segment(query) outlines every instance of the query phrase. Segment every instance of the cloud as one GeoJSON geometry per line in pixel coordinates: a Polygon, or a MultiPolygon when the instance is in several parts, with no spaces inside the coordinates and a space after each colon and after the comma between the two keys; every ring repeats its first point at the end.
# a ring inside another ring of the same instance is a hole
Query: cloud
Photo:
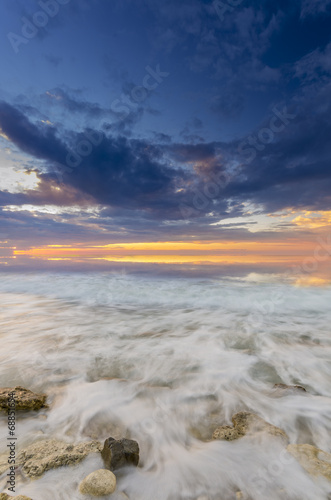
{"type": "MultiPolygon", "coordinates": [[[[186,174],[179,168],[170,167],[163,162],[161,151],[146,141],[130,140],[124,137],[105,136],[101,144],[93,148],[89,156],[84,158],[76,169],[66,169],[64,176],[65,185],[94,199],[96,203],[146,210],[152,214],[160,212],[167,213],[176,212],[182,196],[178,189],[182,184],[186,174]]],[[[39,177],[43,184],[43,192],[47,182],[54,182],[54,166],[65,165],[64,161],[68,153],[68,146],[59,136],[60,132],[54,127],[33,125],[30,120],[14,107],[3,102],[0,105],[0,128],[16,146],[35,158],[46,160],[39,177]]],[[[70,132],[66,137],[72,146],[87,138],[83,133],[70,132]]]]}
{"type": "Polygon", "coordinates": [[[240,91],[236,91],[232,89],[231,91],[227,90],[223,93],[213,96],[211,100],[210,109],[216,113],[224,117],[228,118],[232,118],[240,116],[244,108],[244,98],[240,91]]]}
{"type": "Polygon", "coordinates": [[[23,114],[20,110],[3,101],[0,101],[0,130],[21,150],[38,159],[50,160],[61,164],[64,160],[67,152],[65,145],[57,136],[57,132],[56,128],[42,123],[36,125],[29,120],[27,116],[23,114]]]}
{"type": "Polygon", "coordinates": [[[330,77],[331,73],[331,42],[323,49],[317,49],[309,53],[302,58],[298,61],[296,63],[294,67],[294,76],[300,80],[301,84],[309,84],[313,82],[320,82],[326,79],[324,77],[330,77]]]}
{"type": "Polygon", "coordinates": [[[329,0],[302,0],[301,14],[301,18],[305,18],[309,16],[315,16],[324,13],[328,10],[331,5],[331,1],[329,0]]]}
{"type": "Polygon", "coordinates": [[[57,87],[50,90],[45,93],[44,98],[47,102],[48,105],[52,105],[61,106],[67,111],[71,113],[77,113],[82,114],[90,118],[100,118],[105,117],[110,115],[114,116],[114,113],[107,109],[102,108],[99,104],[86,101],[78,98],[74,95],[70,95],[70,92],[63,89],[59,87],[57,87]]]}
{"type": "Polygon", "coordinates": [[[59,65],[63,60],[63,58],[62,57],[58,57],[50,54],[45,54],[44,56],[46,60],[47,61],[53,66],[57,68],[59,65]]]}
{"type": "MultiPolygon", "coordinates": [[[[309,99],[305,92],[296,96],[297,110],[294,119],[288,122],[283,132],[275,133],[272,141],[268,144],[259,141],[252,161],[246,162],[239,147],[243,139],[228,142],[190,143],[172,142],[170,137],[164,134],[154,135],[154,139],[137,139],[126,137],[112,127],[106,128],[102,141],[93,147],[87,156],[83,156],[79,165],[63,173],[63,184],[58,185],[54,173],[55,166],[64,162],[70,146],[73,150],[79,142],[86,139],[84,132],[65,131],[53,126],[36,125],[18,109],[4,102],[0,104],[0,128],[16,146],[38,160],[44,160],[36,168],[40,182],[38,190],[26,192],[16,199],[17,203],[28,204],[54,203],[58,205],[93,204],[103,206],[108,212],[107,217],[130,218],[135,213],[135,221],[139,219],[144,227],[148,227],[147,221],[182,221],[188,218],[197,223],[211,223],[223,218],[243,216],[247,210],[246,204],[251,203],[268,213],[290,207],[309,210],[330,210],[331,173],[329,168],[331,124],[331,84],[326,83],[309,92],[309,99]],[[227,174],[227,181],[216,189],[211,186],[222,172],[227,174]],[[192,209],[187,217],[182,215],[182,205],[192,209]],[[196,204],[197,197],[205,202],[196,204]],[[210,195],[215,190],[217,195],[210,195]]],[[[260,131],[270,123],[270,117],[251,133],[252,138],[258,139],[260,131]]],[[[190,127],[201,128],[200,119],[193,119],[190,127]]],[[[13,204],[4,192],[3,204],[13,204]]],[[[277,126],[283,125],[277,116],[277,126]]],[[[246,139],[248,147],[251,138],[246,139]]],[[[96,132],[90,128],[89,133],[96,132]]]]}

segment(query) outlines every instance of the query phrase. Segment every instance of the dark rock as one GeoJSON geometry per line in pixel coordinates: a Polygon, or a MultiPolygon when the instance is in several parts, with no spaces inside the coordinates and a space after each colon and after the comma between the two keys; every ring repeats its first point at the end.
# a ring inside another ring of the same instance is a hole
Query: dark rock
{"type": "Polygon", "coordinates": [[[125,466],[130,465],[137,466],[139,462],[139,446],[137,442],[133,440],[122,438],[124,439],[116,440],[111,437],[105,440],[103,451],[101,453],[103,459],[106,467],[110,470],[115,470],[125,466]]]}
{"type": "Polygon", "coordinates": [[[303,386],[297,385],[287,385],[282,383],[278,383],[274,385],[274,389],[288,390],[291,391],[301,391],[306,392],[306,390],[303,386]]]}
{"type": "Polygon", "coordinates": [[[47,396],[44,394],[36,394],[29,390],[19,386],[13,388],[0,388],[0,410],[6,410],[12,409],[20,411],[22,410],[26,411],[37,410],[48,407],[46,403],[47,396]]]}

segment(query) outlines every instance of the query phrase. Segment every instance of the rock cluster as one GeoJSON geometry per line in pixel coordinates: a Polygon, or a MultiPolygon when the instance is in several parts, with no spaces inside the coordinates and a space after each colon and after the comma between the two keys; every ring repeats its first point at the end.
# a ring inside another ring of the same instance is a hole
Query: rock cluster
{"type": "MultiPolygon", "coordinates": [[[[53,469],[63,466],[74,465],[80,462],[90,453],[101,453],[108,469],[101,469],[93,472],[86,477],[80,484],[79,489],[82,494],[96,496],[96,497],[108,495],[114,493],[116,486],[116,477],[110,469],[115,470],[125,466],[132,465],[137,466],[139,461],[139,446],[136,441],[125,439],[116,440],[110,437],[105,441],[103,449],[101,443],[97,441],[93,441],[76,444],[71,444],[56,440],[48,440],[36,442],[20,452],[17,458],[17,465],[21,466],[24,473],[31,478],[37,478],[47,471],[53,469]]],[[[0,500],[7,500],[14,498],[17,500],[32,500],[22,496],[16,497],[11,497],[3,492],[0,496],[0,500]]],[[[128,498],[124,493],[118,492],[115,500],[120,499],[124,500],[128,498]]]]}
{"type": "MultiPolygon", "coordinates": [[[[101,469],[91,473],[80,483],[79,489],[82,494],[96,496],[96,497],[111,494],[116,490],[116,476],[111,472],[122,467],[129,466],[137,466],[139,462],[139,446],[136,441],[124,438],[117,440],[111,437],[105,440],[101,453],[106,469],[101,469]]],[[[124,493],[119,492],[116,498],[124,500],[128,498],[124,493]]]]}
{"type": "MultiPolygon", "coordinates": [[[[122,467],[139,465],[139,446],[136,441],[124,438],[116,439],[110,437],[104,441],[104,446],[98,441],[92,441],[73,444],[53,439],[36,442],[20,452],[17,457],[17,465],[21,467],[24,473],[31,478],[37,478],[48,470],[63,466],[79,464],[89,453],[101,453],[105,467],[90,473],[79,485],[79,492],[84,495],[99,497],[110,495],[116,500],[129,498],[122,492],[116,491],[116,477],[113,472],[122,467]]],[[[231,441],[247,436],[255,437],[265,434],[278,438],[287,446],[287,450],[310,475],[314,477],[322,476],[331,481],[331,455],[309,444],[289,444],[289,439],[285,431],[273,425],[251,412],[241,411],[232,416],[233,426],[224,425],[216,428],[213,433],[213,439],[231,441]]],[[[8,410],[10,393],[15,392],[16,410],[37,410],[46,406],[46,395],[34,393],[21,387],[15,387],[14,389],[6,388],[0,389],[0,410],[8,410]]],[[[281,391],[299,392],[306,392],[303,386],[288,386],[284,384],[275,384],[274,389],[281,391]]],[[[12,497],[6,493],[0,493],[0,500],[32,500],[22,495],[12,497]]],[[[8,463],[2,463],[0,457],[0,475],[8,469],[8,463]]],[[[236,499],[244,498],[242,491],[236,492],[236,499]]]]}
{"type": "Polygon", "coordinates": [[[213,439],[224,440],[231,441],[242,437],[247,434],[251,435],[262,432],[282,439],[287,445],[289,441],[287,434],[281,429],[267,422],[257,415],[247,412],[240,412],[232,416],[233,427],[229,426],[221,426],[215,429],[213,435],[213,439]]]}
{"type": "MultiPolygon", "coordinates": [[[[232,416],[233,427],[229,426],[221,426],[216,428],[213,434],[214,439],[231,441],[242,437],[248,435],[255,437],[262,432],[280,438],[287,447],[286,449],[298,462],[312,477],[318,477],[322,476],[331,481],[331,454],[308,444],[288,444],[288,436],[283,430],[267,422],[257,415],[247,412],[240,412],[232,416]]],[[[289,389],[305,391],[304,387],[298,386],[286,386],[283,384],[277,384],[274,388],[285,389],[289,389]]],[[[236,492],[236,498],[243,498],[243,492],[236,492]]]]}
{"type": "Polygon", "coordinates": [[[15,410],[20,411],[28,411],[37,410],[47,407],[46,401],[47,397],[45,394],[38,394],[19,386],[13,388],[0,388],[0,410],[5,410],[6,412],[9,408],[10,394],[14,393],[15,405],[15,410]]]}

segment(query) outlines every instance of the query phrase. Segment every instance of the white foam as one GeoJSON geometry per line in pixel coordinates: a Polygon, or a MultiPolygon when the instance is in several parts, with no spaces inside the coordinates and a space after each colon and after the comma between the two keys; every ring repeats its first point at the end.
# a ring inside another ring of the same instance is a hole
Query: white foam
{"type": "MultiPolygon", "coordinates": [[[[327,486],[321,481],[315,484],[295,461],[285,465],[281,459],[282,449],[268,441],[254,444],[244,439],[237,442],[203,442],[197,438],[197,432],[210,437],[217,423],[230,423],[231,415],[240,410],[251,410],[286,431],[292,442],[309,442],[331,453],[331,390],[330,289],[302,289],[275,283],[232,282],[224,280],[155,279],[112,274],[3,275],[0,287],[1,309],[1,386],[21,385],[50,394],[52,408],[43,415],[18,420],[18,447],[23,447],[37,439],[53,437],[75,441],[97,437],[102,440],[112,432],[128,433],[140,442],[142,467],[125,471],[119,475],[118,486],[129,494],[131,500],[194,500],[205,497],[209,500],[231,499],[240,488],[256,499],[327,499],[327,486]],[[275,396],[272,386],[278,382],[303,384],[310,392],[275,396]],[[259,480],[260,475],[266,470],[269,480],[259,480]]],[[[50,471],[40,481],[19,485],[18,490],[37,500],[54,499],[81,499],[76,486],[84,474],[101,466],[96,457],[91,458],[79,467],[50,471]]],[[[6,435],[5,419],[0,424],[1,437],[6,435]]],[[[5,452],[5,443],[2,439],[0,453],[5,452]]]]}

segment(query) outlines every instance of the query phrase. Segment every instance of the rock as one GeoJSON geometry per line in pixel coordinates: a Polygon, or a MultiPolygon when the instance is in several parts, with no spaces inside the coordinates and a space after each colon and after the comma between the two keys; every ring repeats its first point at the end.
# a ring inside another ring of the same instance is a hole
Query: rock
{"type": "MultiPolygon", "coordinates": [[[[1,455],[0,458],[0,476],[7,471],[9,467],[8,460],[8,455],[1,455]]],[[[0,499],[1,500],[1,496],[0,499]]]]}
{"type": "Polygon", "coordinates": [[[1,493],[3,494],[0,494],[0,500],[31,500],[31,498],[21,495],[13,497],[5,493],[1,493]]]}
{"type": "Polygon", "coordinates": [[[101,411],[89,419],[84,426],[82,430],[82,434],[92,440],[100,440],[103,442],[108,436],[112,436],[116,439],[127,438],[131,437],[127,428],[118,420],[107,412],[103,412],[101,411]]]}
{"type": "Polygon", "coordinates": [[[111,470],[115,470],[125,466],[130,465],[137,466],[139,461],[139,446],[137,442],[133,440],[128,439],[124,439],[116,440],[111,437],[107,439],[106,438],[103,449],[101,453],[103,459],[106,467],[111,470]]]}
{"type": "Polygon", "coordinates": [[[329,480],[331,480],[331,454],[330,454],[311,445],[307,444],[290,444],[287,448],[287,450],[299,463],[307,472],[313,476],[323,476],[329,480]]]}
{"type": "Polygon", "coordinates": [[[105,469],[100,469],[94,472],[93,472],[86,477],[80,484],[79,489],[82,494],[90,495],[98,497],[111,494],[115,491],[116,487],[116,478],[114,474],[110,471],[105,469]]]}
{"type": "Polygon", "coordinates": [[[293,392],[299,391],[306,392],[306,390],[303,386],[297,385],[288,385],[280,383],[276,384],[275,384],[273,388],[276,389],[284,390],[288,391],[293,392]]]}
{"type": "Polygon", "coordinates": [[[29,390],[19,386],[13,388],[0,388],[0,410],[7,410],[10,408],[17,410],[26,410],[24,411],[38,410],[42,408],[47,408],[48,406],[46,403],[47,396],[43,394],[36,394],[29,390]],[[15,406],[9,405],[10,401],[14,397],[15,406]],[[14,396],[11,396],[12,393],[14,396]]]}
{"type": "Polygon", "coordinates": [[[120,491],[116,492],[112,495],[111,500],[130,500],[128,496],[123,492],[118,492],[120,491]]]}
{"type": "Polygon", "coordinates": [[[215,429],[213,435],[213,439],[232,441],[248,434],[252,435],[260,432],[264,432],[282,439],[287,445],[289,441],[287,434],[281,429],[267,422],[257,415],[247,412],[239,412],[232,417],[233,427],[229,426],[221,426],[215,429]]]}
{"type": "Polygon", "coordinates": [[[84,442],[77,444],[72,444],[55,440],[46,440],[44,441],[40,441],[31,445],[27,448],[21,451],[18,455],[17,463],[23,466],[23,472],[30,477],[34,478],[42,475],[45,471],[63,466],[74,465],[81,461],[90,453],[96,453],[101,451],[102,445],[97,441],[84,442]]]}

